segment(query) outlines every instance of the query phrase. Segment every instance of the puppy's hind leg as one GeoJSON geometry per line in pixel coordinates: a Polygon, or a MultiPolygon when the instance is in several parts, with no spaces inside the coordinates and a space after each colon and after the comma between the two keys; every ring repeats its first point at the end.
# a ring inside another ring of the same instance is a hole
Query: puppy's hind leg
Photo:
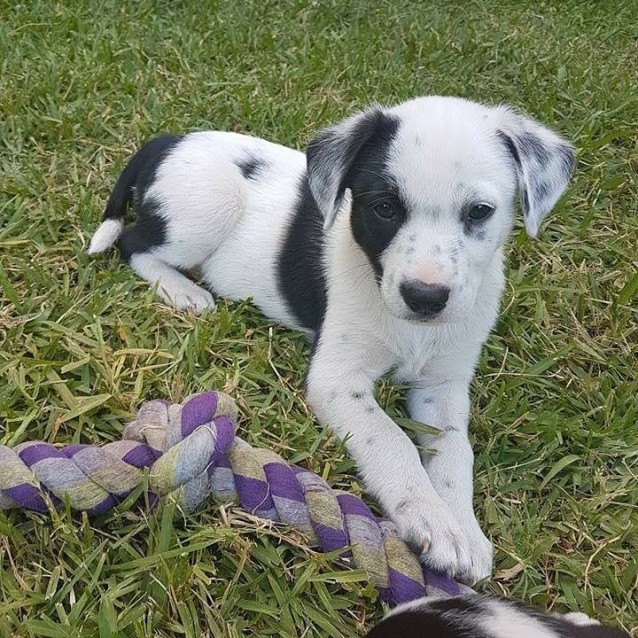
{"type": "Polygon", "coordinates": [[[173,267],[162,260],[151,252],[134,253],[129,259],[129,263],[135,272],[142,278],[152,284],[157,284],[157,294],[167,304],[179,310],[191,310],[196,314],[201,314],[205,309],[215,310],[215,301],[211,293],[197,285],[173,267]]]}

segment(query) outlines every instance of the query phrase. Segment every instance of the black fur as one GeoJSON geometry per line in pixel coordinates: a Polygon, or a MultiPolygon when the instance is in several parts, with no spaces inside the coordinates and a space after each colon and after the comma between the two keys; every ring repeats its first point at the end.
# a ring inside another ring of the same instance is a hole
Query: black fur
{"type": "MultiPolygon", "coordinates": [[[[504,144],[509,155],[514,161],[516,172],[519,173],[522,169],[522,163],[518,148],[511,136],[510,136],[501,130],[496,131],[498,137],[504,144]]],[[[529,200],[529,196],[525,188],[520,188],[521,211],[524,216],[528,216],[530,207],[529,200]]]]}
{"type": "Polygon", "coordinates": [[[118,246],[122,257],[127,263],[134,254],[146,252],[152,248],[163,244],[166,239],[166,221],[157,213],[161,205],[155,200],[147,200],[135,206],[137,216],[136,223],[129,228],[125,229],[119,239],[118,246]]]}
{"type": "MultiPolygon", "coordinates": [[[[512,137],[501,130],[497,130],[497,135],[504,144],[508,153],[514,161],[516,171],[520,173],[524,160],[533,165],[533,170],[529,171],[529,177],[535,201],[541,201],[548,196],[548,184],[538,177],[550,161],[553,154],[559,155],[560,165],[566,179],[571,175],[574,165],[574,151],[568,144],[559,144],[550,149],[535,135],[528,132],[512,137]]],[[[528,216],[530,209],[530,195],[525,188],[520,187],[521,209],[524,216],[528,216]]]]}
{"type": "Polygon", "coordinates": [[[266,167],[266,163],[264,161],[253,156],[250,156],[245,159],[237,162],[236,163],[242,174],[245,179],[254,179],[258,173],[262,171],[266,167]]]}
{"type": "Polygon", "coordinates": [[[376,107],[362,113],[352,127],[347,133],[339,126],[321,131],[309,144],[306,152],[309,171],[313,177],[313,188],[317,189],[315,194],[319,202],[323,204],[321,194],[322,184],[325,189],[332,192],[331,183],[334,178],[335,166],[339,172],[339,180],[336,186],[333,201],[328,203],[331,208],[340,206],[346,189],[348,185],[348,177],[351,169],[361,151],[372,138],[376,137],[378,132],[382,133],[387,122],[392,120],[376,107]]]}
{"type": "Polygon", "coordinates": [[[360,149],[344,179],[344,187],[350,188],[353,196],[351,218],[351,228],[355,239],[367,255],[378,279],[382,276],[381,256],[396,234],[407,215],[406,208],[400,198],[397,185],[387,171],[388,155],[389,149],[397,133],[400,120],[380,113],[376,118],[374,131],[360,149]],[[392,220],[381,220],[373,211],[374,205],[388,201],[394,208],[397,216],[392,220]]]}
{"type": "Polygon", "coordinates": [[[155,179],[157,169],[167,156],[182,140],[184,136],[170,135],[163,135],[152,140],[143,145],[130,161],[119,178],[107,203],[103,219],[121,219],[125,217],[127,208],[132,202],[136,212],[136,224],[124,231],[119,241],[120,252],[127,262],[133,254],[146,251],[164,242],[166,222],[156,214],[160,203],[153,200],[144,201],[144,195],[155,179]]]}
{"type": "Polygon", "coordinates": [[[326,306],[326,284],[323,264],[324,244],[323,217],[310,190],[305,174],[299,185],[298,198],[293,219],[288,231],[278,259],[278,273],[280,290],[290,310],[297,318],[303,327],[315,331],[319,330],[324,318],[326,306]]]}
{"type": "Polygon", "coordinates": [[[368,633],[367,638],[489,638],[489,634],[482,631],[472,622],[472,617],[476,617],[481,609],[465,598],[451,598],[436,601],[421,609],[414,609],[400,612],[385,619],[368,633]]]}
{"type": "MultiPolygon", "coordinates": [[[[519,613],[521,618],[528,617],[543,626],[545,631],[558,638],[630,638],[627,633],[618,628],[595,624],[587,625],[577,625],[561,616],[555,616],[526,606],[519,602],[502,599],[491,599],[481,596],[432,599],[421,607],[406,609],[388,617],[368,633],[367,638],[493,638],[494,634],[490,630],[490,623],[494,616],[494,610],[485,603],[490,602],[506,608],[513,608],[519,613]]],[[[517,627],[511,626],[511,635],[515,637],[517,627]]]]}

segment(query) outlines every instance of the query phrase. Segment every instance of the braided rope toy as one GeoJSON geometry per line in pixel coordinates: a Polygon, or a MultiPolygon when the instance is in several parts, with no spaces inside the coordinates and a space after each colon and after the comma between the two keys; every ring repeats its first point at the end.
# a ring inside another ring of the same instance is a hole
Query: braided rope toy
{"type": "Polygon", "coordinates": [[[162,497],[172,496],[185,511],[192,511],[209,495],[222,503],[239,502],[243,510],[261,518],[283,523],[304,533],[312,546],[327,552],[343,550],[342,557],[354,566],[364,570],[384,601],[394,606],[430,594],[454,596],[471,590],[446,576],[422,567],[418,558],[399,537],[393,522],[378,519],[358,497],[344,492],[333,491],[323,479],[308,470],[287,464],[275,452],[253,447],[235,436],[237,408],[230,396],[216,392],[203,392],[189,397],[181,404],[155,400],[143,403],[132,423],[126,426],[121,440],[99,446],[73,444],[60,448],[45,442],[25,442],[13,449],[0,445],[0,510],[20,508],[41,512],[48,512],[47,498],[56,507],[65,499],[73,509],[99,515],[116,506],[144,482],[147,469],[150,493],[162,497]]]}

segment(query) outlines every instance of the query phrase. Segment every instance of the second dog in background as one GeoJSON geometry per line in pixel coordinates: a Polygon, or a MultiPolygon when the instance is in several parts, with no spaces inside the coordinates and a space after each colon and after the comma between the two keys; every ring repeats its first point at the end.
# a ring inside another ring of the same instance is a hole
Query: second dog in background
{"type": "Polygon", "coordinates": [[[368,489],[430,566],[471,582],[490,575],[493,549],[477,523],[472,506],[472,450],[468,439],[469,389],[480,350],[496,320],[504,284],[503,248],[513,226],[517,192],[527,232],[533,237],[567,186],[573,166],[573,147],[543,125],[504,106],[491,107],[461,99],[433,96],[414,99],[390,108],[371,107],[321,132],[303,153],[259,139],[227,132],[206,132],[156,138],[141,149],[125,168],[108,202],[103,222],[91,241],[89,253],[101,253],[119,240],[120,251],[138,275],[157,286],[158,294],[170,305],[199,312],[216,307],[211,291],[232,300],[250,298],[270,318],[313,335],[314,341],[307,378],[307,397],[321,424],[332,427],[346,442],[368,489]],[[411,418],[442,429],[443,436],[419,436],[419,446],[437,451],[421,457],[414,444],[374,400],[374,383],[387,372],[411,387],[406,398],[411,418]],[[206,291],[179,272],[199,268],[206,291]],[[124,230],[123,219],[131,202],[137,212],[137,223],[124,230]]]}

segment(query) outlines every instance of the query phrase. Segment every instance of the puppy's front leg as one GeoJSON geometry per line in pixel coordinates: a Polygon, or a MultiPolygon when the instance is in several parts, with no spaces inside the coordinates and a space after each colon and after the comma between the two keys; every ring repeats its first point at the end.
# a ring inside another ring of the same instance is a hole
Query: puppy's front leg
{"type": "Polygon", "coordinates": [[[434,568],[464,578],[471,573],[471,553],[473,549],[465,532],[448,507],[436,493],[421,462],[416,448],[405,434],[380,408],[373,397],[374,379],[353,365],[353,360],[335,348],[322,348],[320,343],[311,362],[307,380],[307,398],[321,423],[332,428],[345,441],[349,453],[355,459],[368,491],[377,498],[387,515],[395,521],[403,538],[423,553],[423,560],[434,568]]]}
{"type": "Polygon", "coordinates": [[[492,546],[481,530],[473,511],[473,452],[468,438],[469,402],[469,380],[449,380],[435,381],[429,380],[421,382],[421,387],[409,391],[407,397],[410,416],[414,419],[443,430],[441,436],[419,435],[419,443],[423,449],[423,463],[436,492],[450,508],[471,540],[471,567],[467,578],[473,581],[488,577],[492,567],[492,546]]]}

